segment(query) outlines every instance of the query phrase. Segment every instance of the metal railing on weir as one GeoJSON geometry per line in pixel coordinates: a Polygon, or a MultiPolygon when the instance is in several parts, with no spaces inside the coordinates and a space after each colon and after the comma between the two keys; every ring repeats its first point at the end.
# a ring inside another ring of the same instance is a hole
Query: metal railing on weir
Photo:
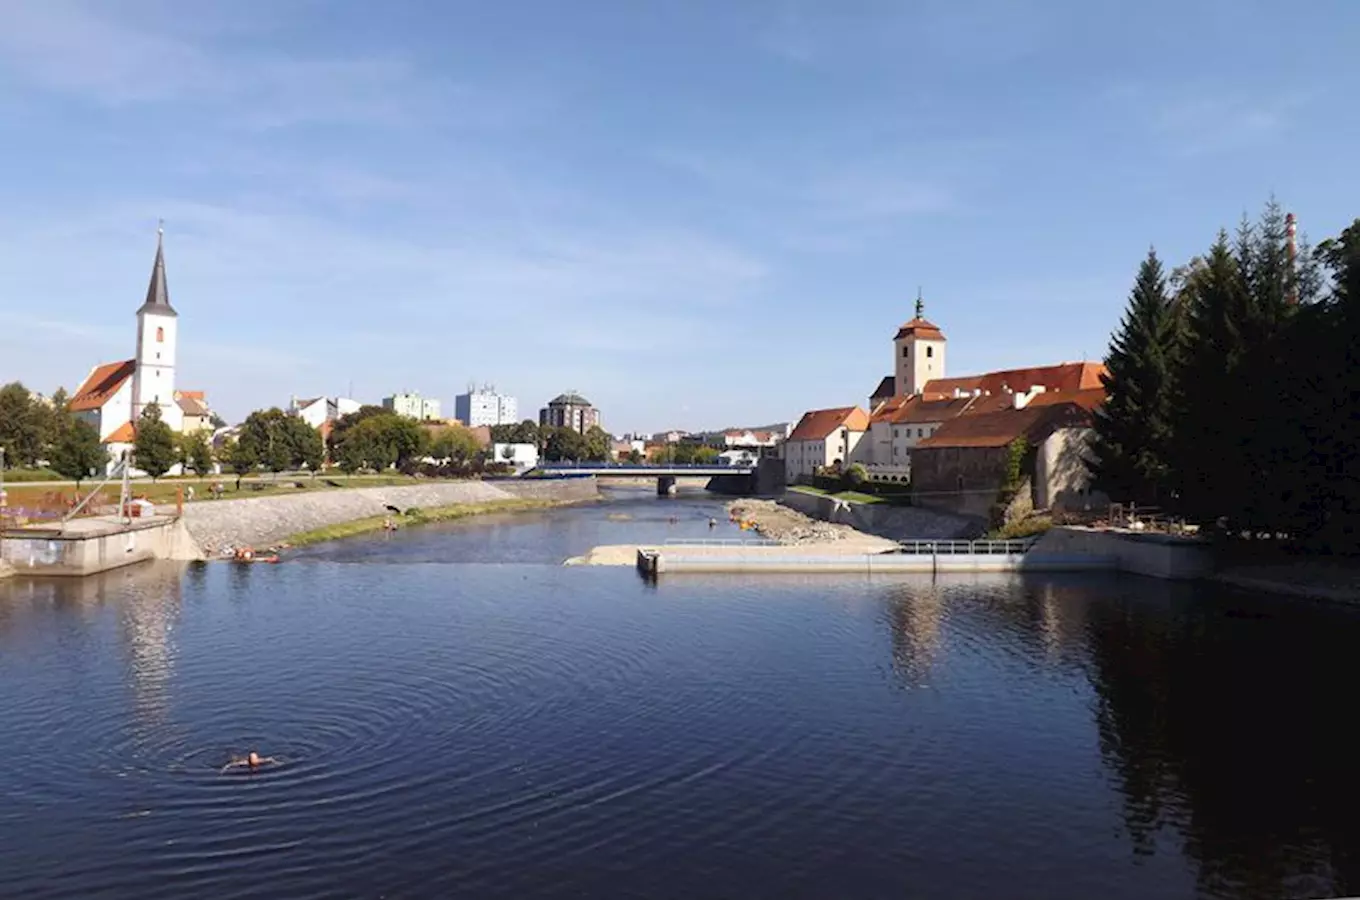
{"type": "Polygon", "coordinates": [[[675,538],[665,540],[662,546],[691,547],[714,547],[765,546],[777,546],[779,542],[764,538],[746,539],[723,539],[719,538],[707,539],[697,538],[693,539],[675,538]]]}
{"type": "Polygon", "coordinates": [[[1011,540],[916,540],[899,542],[900,553],[907,555],[1020,555],[1026,553],[1037,541],[1037,537],[1011,540]]]}

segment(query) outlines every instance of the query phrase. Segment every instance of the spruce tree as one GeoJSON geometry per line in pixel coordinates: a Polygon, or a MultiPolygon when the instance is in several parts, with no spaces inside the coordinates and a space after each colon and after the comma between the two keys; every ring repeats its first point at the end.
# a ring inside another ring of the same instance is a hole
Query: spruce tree
{"type": "Polygon", "coordinates": [[[1190,285],[1186,346],[1175,379],[1171,439],[1174,478],[1181,512],[1194,521],[1205,523],[1224,515],[1235,519],[1242,493],[1250,488],[1249,468],[1242,461],[1243,414],[1253,399],[1242,392],[1241,377],[1247,352],[1245,331],[1249,302],[1239,266],[1230,249],[1226,233],[1221,232],[1190,285]]]}
{"type": "Polygon", "coordinates": [[[1150,251],[1141,265],[1118,332],[1113,337],[1104,362],[1109,372],[1102,377],[1108,400],[1095,414],[1094,478],[1097,486],[1115,500],[1157,505],[1164,500],[1168,483],[1171,428],[1170,416],[1173,367],[1178,330],[1175,312],[1167,292],[1167,281],[1154,249],[1150,251]]]}

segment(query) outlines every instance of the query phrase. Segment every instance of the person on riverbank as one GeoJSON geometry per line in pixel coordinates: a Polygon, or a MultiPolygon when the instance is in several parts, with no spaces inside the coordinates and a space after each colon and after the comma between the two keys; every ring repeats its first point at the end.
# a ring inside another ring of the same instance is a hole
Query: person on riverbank
{"type": "Polygon", "coordinates": [[[252,750],[244,757],[231,759],[221,770],[222,774],[234,768],[245,768],[254,771],[266,765],[277,764],[279,761],[272,757],[262,757],[257,752],[252,750]]]}

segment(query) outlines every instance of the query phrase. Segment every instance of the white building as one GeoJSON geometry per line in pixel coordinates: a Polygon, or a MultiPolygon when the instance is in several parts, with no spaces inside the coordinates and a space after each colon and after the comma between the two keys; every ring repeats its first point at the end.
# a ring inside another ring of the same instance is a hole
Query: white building
{"type": "Polygon", "coordinates": [[[455,417],[468,427],[489,426],[519,423],[516,398],[498,393],[491,386],[484,386],[479,389],[469,386],[469,392],[455,396],[455,417]]]}
{"type": "Polygon", "coordinates": [[[858,406],[810,411],[804,414],[783,445],[787,482],[793,483],[800,478],[812,476],[819,469],[838,463],[844,465],[868,460],[870,443],[864,440],[870,426],[868,414],[858,406]]]}
{"type": "Polygon", "coordinates": [[[177,335],[178,315],[169,300],[161,229],[158,239],[152,273],[145,300],[137,312],[136,355],[132,358],[95,366],[70,398],[70,410],[95,428],[110,453],[111,465],[134,445],[136,422],[149,406],[156,406],[164,422],[175,432],[184,428],[185,413],[179,402],[180,396],[191,396],[203,401],[201,392],[176,392],[177,335]]]}
{"type": "Polygon", "coordinates": [[[535,468],[538,464],[538,447],[531,443],[493,443],[491,460],[496,463],[504,463],[512,465],[516,470],[520,472],[535,468]]]}
{"type": "Polygon", "coordinates": [[[412,392],[394,394],[382,400],[382,406],[386,409],[400,415],[420,421],[441,420],[441,405],[439,400],[430,398],[422,398],[418,393],[412,392]]]}
{"type": "Polygon", "coordinates": [[[315,429],[321,429],[328,423],[332,423],[345,415],[358,411],[362,405],[357,401],[341,397],[320,397],[301,399],[295,397],[290,399],[289,413],[298,417],[315,429]]]}
{"type": "Polygon", "coordinates": [[[898,331],[894,339],[895,372],[895,395],[900,396],[920,393],[929,380],[945,377],[945,359],[946,339],[938,327],[923,318],[924,306],[923,300],[918,295],[914,318],[903,324],[898,331]]]}

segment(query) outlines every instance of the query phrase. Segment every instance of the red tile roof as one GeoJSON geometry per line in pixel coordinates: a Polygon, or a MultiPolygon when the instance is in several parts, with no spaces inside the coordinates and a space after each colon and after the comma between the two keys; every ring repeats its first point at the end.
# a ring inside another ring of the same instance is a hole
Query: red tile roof
{"type": "Polygon", "coordinates": [[[1090,410],[1069,396],[1061,402],[1032,404],[1018,410],[1011,408],[960,416],[944,423],[932,435],[918,443],[918,449],[953,448],[991,448],[1004,447],[1020,436],[1035,441],[1043,439],[1054,430],[1065,427],[1088,427],[1091,422],[1090,410]]]}
{"type": "Polygon", "coordinates": [[[903,324],[895,336],[897,340],[909,336],[913,336],[926,339],[942,341],[946,340],[943,334],[937,326],[918,316],[903,324]]]}
{"type": "Polygon", "coordinates": [[[135,371],[135,361],[130,359],[96,366],[72,397],[69,405],[70,411],[87,411],[101,408],[104,404],[135,371]]]}
{"type": "Polygon", "coordinates": [[[887,421],[891,421],[893,416],[897,414],[903,406],[917,400],[915,396],[897,396],[880,401],[873,409],[869,417],[871,423],[887,421]]]}
{"type": "Polygon", "coordinates": [[[205,417],[211,414],[202,400],[203,392],[176,392],[176,403],[185,415],[205,417]]]}
{"type": "Polygon", "coordinates": [[[983,393],[1002,394],[1008,388],[1012,391],[1028,391],[1032,386],[1041,385],[1051,391],[1076,391],[1102,387],[1101,376],[1106,370],[1103,364],[1091,362],[1075,362],[1054,365],[986,373],[981,375],[933,379],[924,385],[923,391],[927,394],[953,395],[955,390],[971,392],[980,389],[983,393]]]}
{"type": "Polygon", "coordinates": [[[788,441],[823,440],[838,428],[843,426],[853,430],[863,432],[869,428],[869,416],[861,407],[850,407],[815,410],[805,413],[789,437],[788,441]]]}
{"type": "Polygon", "coordinates": [[[943,422],[963,414],[969,407],[974,398],[970,397],[960,398],[938,398],[933,395],[913,396],[910,402],[904,405],[891,420],[895,424],[907,424],[943,422]]]}
{"type": "Polygon", "coordinates": [[[116,429],[105,439],[104,443],[132,443],[135,439],[135,430],[133,425],[130,421],[124,423],[116,429]]]}

